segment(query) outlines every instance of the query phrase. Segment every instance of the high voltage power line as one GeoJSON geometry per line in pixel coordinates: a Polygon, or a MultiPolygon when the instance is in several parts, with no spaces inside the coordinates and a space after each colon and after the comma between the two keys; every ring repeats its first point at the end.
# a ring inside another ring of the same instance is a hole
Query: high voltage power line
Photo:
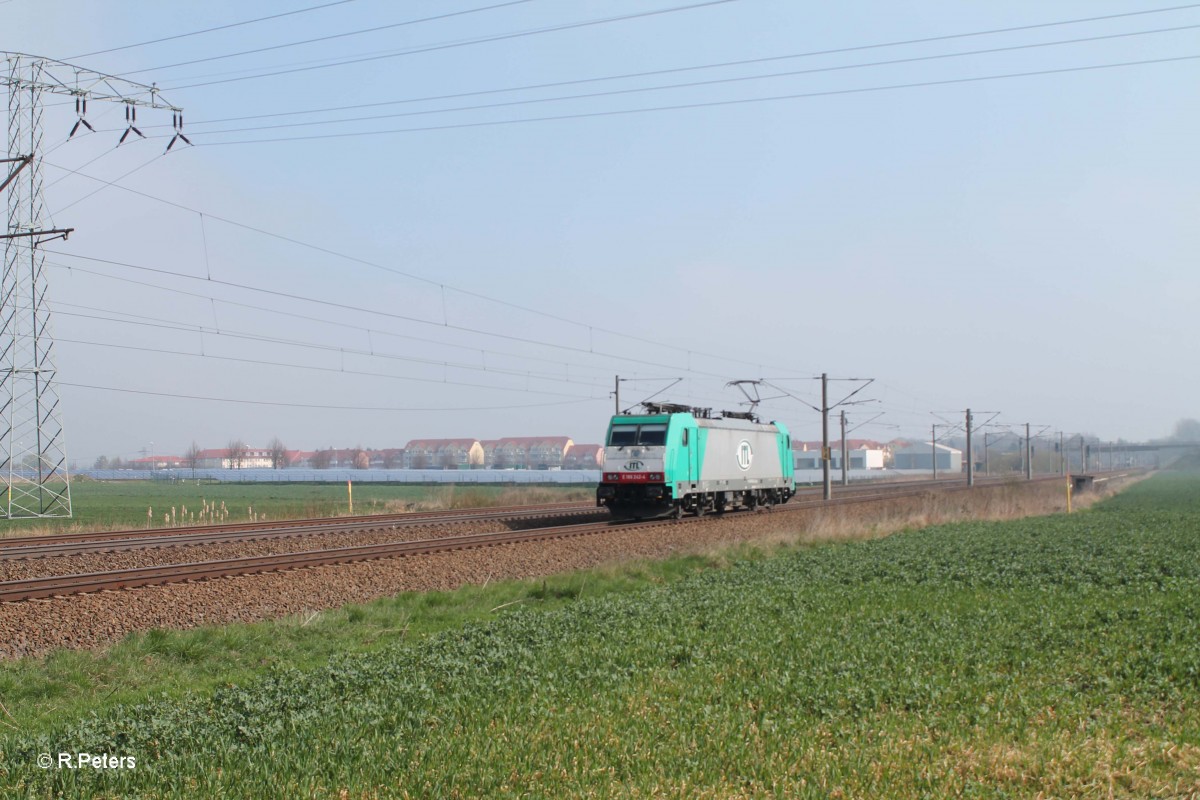
{"type": "MultiPolygon", "coordinates": [[[[80,308],[102,314],[116,314],[134,319],[119,319],[75,312],[57,311],[57,315],[168,330],[199,335],[202,344],[205,336],[227,338],[315,350],[335,355],[382,359],[436,367],[485,372],[494,374],[599,388],[601,384],[592,381],[576,380],[560,374],[507,368],[406,355],[380,350],[321,343],[260,334],[217,326],[208,326],[117,311],[57,302],[56,306],[80,308]]],[[[474,352],[481,353],[481,349],[473,348],[474,352]]],[[[484,385],[475,388],[490,388],[484,385]]]]}
{"type": "MultiPolygon", "coordinates": [[[[199,334],[202,344],[206,337],[225,338],[320,351],[333,355],[381,359],[447,369],[484,372],[498,375],[558,383],[586,386],[590,388],[602,388],[599,384],[550,374],[410,356],[400,354],[266,336],[242,331],[180,324],[165,320],[125,320],[73,312],[58,311],[57,315],[181,332],[199,334]]],[[[179,355],[224,358],[207,352],[195,352],[156,350],[129,346],[127,349],[144,349],[148,352],[159,352],[179,355]]],[[[458,384],[479,388],[527,391],[510,387],[479,384],[458,384]]],[[[369,373],[381,377],[388,377],[403,380],[426,380],[382,373],[369,373]]],[[[123,345],[96,342],[105,346],[127,347],[123,345]]],[[[350,370],[330,368],[330,371],[350,372],[350,370]]],[[[303,366],[276,363],[275,366],[303,366]]],[[[427,382],[441,383],[445,381],[431,379],[427,382]]],[[[86,344],[91,342],[76,342],[86,344]]]]}
{"type": "Polygon", "coordinates": [[[200,30],[168,36],[141,42],[67,57],[70,59],[81,58],[110,53],[199,35],[243,26],[256,23],[305,13],[321,9],[347,4],[355,0],[334,0],[336,1],[319,5],[233,23],[225,24],[200,30]]]}
{"type": "MultiPolygon", "coordinates": [[[[47,265],[73,273],[82,273],[103,278],[230,306],[250,309],[260,314],[271,314],[348,329],[364,334],[369,341],[375,336],[401,339],[503,358],[510,358],[556,365],[567,369],[603,371],[607,379],[612,367],[595,367],[532,355],[498,351],[473,345],[462,344],[427,338],[344,322],[331,320],[299,313],[267,308],[254,304],[241,302],[134,279],[126,276],[119,276],[71,265],[62,264],[48,261],[47,265]]],[[[69,305],[61,302],[55,305],[69,305]]],[[[108,313],[125,313],[113,311],[108,313]]]]}
{"type": "Polygon", "coordinates": [[[668,364],[597,350],[593,347],[586,348],[494,331],[485,330],[450,322],[427,319],[399,313],[305,296],[288,292],[202,276],[189,275],[160,268],[50,250],[46,250],[50,254],[160,274],[219,285],[291,300],[296,300],[354,312],[363,313],[471,334],[535,345],[581,354],[612,358],[623,362],[684,371],[694,375],[722,379],[729,376],[689,368],[684,370],[677,364],[668,364]]]}
{"type": "Polygon", "coordinates": [[[570,23],[529,30],[511,32],[462,41],[437,44],[379,55],[367,56],[320,65],[300,67],[253,75],[209,81],[173,87],[168,91],[174,91],[272,77],[340,66],[371,62],[404,56],[526,37],[661,15],[730,3],[739,0],[707,0],[700,3],[570,23]]]}
{"type": "Polygon", "coordinates": [[[215,147],[233,145],[275,143],[293,141],[306,141],[487,127],[590,118],[624,116],[647,113],[655,113],[838,96],[940,86],[946,86],[1000,80],[1182,62],[1200,59],[1200,54],[1173,57],[1086,65],[1080,66],[949,79],[923,81],[844,89],[785,94],[759,97],[665,105],[651,107],[575,113],[515,119],[458,123],[383,130],[351,132],[197,143],[197,147],[215,147]]]}
{"type": "Polygon", "coordinates": [[[1121,18],[1200,8],[1200,4],[1193,4],[1094,17],[1076,18],[1035,24],[958,33],[927,37],[755,58],[602,76],[454,93],[293,111],[287,111],[194,121],[189,124],[200,125],[306,114],[322,113],[421,102],[458,99],[495,94],[563,87],[591,83],[660,76],[685,72],[745,66],[779,61],[913,45],[1079,24],[1121,18]]]}
{"type": "MultiPolygon", "coordinates": [[[[257,366],[267,366],[379,378],[408,382],[415,382],[457,387],[514,392],[544,396],[566,397],[578,400],[608,399],[607,398],[573,394],[537,389],[473,383],[455,380],[406,376],[341,367],[329,367],[312,364],[300,364],[262,359],[150,347],[109,342],[60,338],[59,340],[81,345],[165,355],[181,356],[239,363],[257,366]]],[[[535,376],[529,376],[535,380],[551,380],[535,376]]],[[[467,369],[448,364],[448,368],[467,369]]],[[[376,353],[375,357],[385,357],[376,353]]]]}
{"type": "MultiPolygon", "coordinates": [[[[879,61],[794,70],[756,75],[727,77],[654,86],[632,87],[580,94],[514,100],[496,103],[460,106],[335,119],[306,121],[193,132],[191,136],[201,136],[335,124],[490,109],[617,96],[739,83],[758,80],[763,80],[923,62],[1101,41],[1198,29],[1200,24],[1093,36],[1048,42],[1030,43],[967,51],[900,58],[879,61]]],[[[167,138],[163,135],[150,138],[167,138]]]]}
{"type": "MultiPolygon", "coordinates": [[[[250,142],[289,141],[289,140],[314,139],[314,138],[335,138],[340,136],[379,135],[384,133],[399,133],[419,130],[438,130],[459,127],[474,127],[495,124],[513,124],[518,122],[548,121],[551,120],[655,111],[680,110],[685,108],[697,108],[706,106],[732,105],[751,102],[765,102],[770,100],[798,99],[803,97],[837,95],[837,94],[853,94],[853,93],[890,90],[890,89],[913,88],[919,86],[945,85],[954,83],[964,83],[984,80],[995,80],[1001,78],[1025,77],[1108,68],[1136,66],[1136,65],[1160,64],[1169,62],[1185,61],[1200,58],[1195,55],[1180,56],[1174,58],[1161,58],[1161,59],[1115,63],[1114,64],[1097,64],[1063,69],[1039,70],[1033,72],[1011,73],[1005,75],[981,76],[954,80],[930,81],[910,84],[897,84],[883,87],[867,87],[865,88],[769,97],[768,98],[746,98],[746,99],[679,105],[679,106],[662,106],[648,109],[617,110],[619,111],[574,114],[553,117],[499,121],[498,122],[480,122],[459,125],[445,125],[431,128],[410,128],[395,131],[363,131],[323,136],[249,140],[250,142]]],[[[781,77],[786,75],[803,74],[810,72],[832,71],[836,69],[848,69],[862,66],[876,66],[1117,38],[1190,29],[1198,26],[1181,26],[1176,28],[1159,29],[1154,31],[1139,31],[1139,32],[1119,33],[1104,36],[1082,38],[1063,42],[1017,45],[1017,46],[989,49],[990,50],[973,51],[968,53],[943,54],[943,55],[917,57],[909,59],[875,62],[870,64],[803,70],[789,73],[778,73],[764,76],[739,77],[739,78],[716,79],[711,81],[699,81],[662,87],[640,87],[599,93],[571,96],[562,98],[547,98],[538,100],[517,101],[512,103],[502,103],[483,106],[413,112],[415,114],[447,113],[452,111],[470,111],[525,103],[550,102],[556,100],[586,99],[614,94],[634,93],[634,92],[661,91],[675,88],[718,84],[718,83],[729,83],[734,81],[754,80],[754,79],[781,77]]],[[[688,352],[690,354],[695,351],[689,351],[675,346],[636,338],[615,331],[608,331],[534,309],[531,309],[483,295],[448,287],[432,279],[417,276],[378,264],[371,263],[339,252],[332,251],[209,214],[214,219],[343,258],[356,261],[376,268],[396,273],[412,279],[424,282],[441,288],[443,291],[449,288],[451,291],[460,291],[464,295],[479,297],[490,302],[496,302],[529,313],[535,314],[587,328],[589,331],[599,331],[676,350],[678,352],[688,352]]],[[[708,69],[715,66],[726,66],[726,65],[705,65],[706,66],[680,67],[674,69],[651,72],[651,73],[629,74],[624,76],[610,76],[605,78],[593,78],[539,85],[533,87],[516,87],[517,88],[486,90],[479,92],[463,93],[459,95],[443,96],[443,98],[415,98],[416,99],[390,101],[386,103],[362,104],[362,105],[333,108],[333,109],[316,109],[310,111],[288,111],[274,114],[252,115],[250,118],[267,118],[272,116],[288,116],[288,115],[320,113],[352,108],[423,101],[428,99],[445,99],[445,97],[478,95],[522,90],[522,89],[543,88],[549,86],[596,82],[601,80],[615,80],[621,78],[648,76],[653,74],[662,74],[667,72],[682,72],[688,70],[708,69]]],[[[1152,9],[1138,12],[1131,12],[1127,14],[1108,15],[1103,17],[1092,17],[1084,20],[1074,20],[1054,23],[1043,23],[1039,25],[1021,26],[1016,28],[996,29],[996,31],[956,34],[920,40],[910,40],[908,43],[965,37],[965,36],[983,35],[985,33],[1046,27],[1077,22],[1135,16],[1140,14],[1163,13],[1164,12],[1200,7],[1200,4],[1173,7],[1164,9],[1152,9]]],[[[84,165],[76,170],[68,170],[70,174],[77,174],[106,185],[95,191],[102,191],[104,187],[117,185],[117,182],[154,162],[148,162],[113,181],[106,181],[82,173],[78,169],[83,169],[93,162],[84,165]]],[[[299,125],[335,124],[335,123],[355,122],[369,119],[380,119],[394,116],[408,116],[408,114],[382,115],[377,117],[365,117],[366,118],[344,119],[344,120],[326,120],[299,124],[299,125]]],[[[203,216],[202,212],[119,185],[117,187],[203,216]]],[[[738,64],[800,57],[809,53],[795,56],[779,56],[740,62],[729,62],[727,65],[737,65],[738,64]]],[[[239,130],[268,130],[276,127],[291,127],[291,126],[262,126],[258,128],[234,129],[228,131],[209,131],[210,134],[231,133],[239,130]]],[[[564,348],[610,358],[626,360],[621,356],[597,353],[590,348],[587,351],[578,348],[564,348]]],[[[489,331],[462,329],[475,335],[494,337],[502,336],[494,332],[489,331]]],[[[827,52],[844,52],[848,50],[868,49],[872,47],[894,46],[892,44],[867,45],[855,48],[846,48],[839,51],[826,51],[827,52]]],[[[448,347],[458,347],[478,351],[479,349],[467,345],[453,345],[448,343],[437,343],[448,347]]],[[[156,270],[176,277],[194,278],[195,276],[183,275],[166,270],[156,270]]],[[[302,9],[291,14],[340,4],[340,3],[327,3],[325,6],[315,6],[309,9],[302,9]]],[[[439,327],[449,327],[443,319],[443,324],[425,320],[416,320],[425,324],[438,325],[439,327]]],[[[541,346],[554,346],[544,342],[531,341],[525,339],[515,339],[521,341],[541,346]]],[[[234,55],[245,55],[252,51],[240,54],[229,54],[228,56],[214,56],[213,58],[204,60],[217,60],[220,58],[233,57],[234,55]]],[[[144,269],[135,265],[120,264],[120,262],[106,262],[132,268],[144,269]]],[[[268,19],[274,17],[260,18],[260,20],[251,20],[244,23],[236,23],[230,26],[221,26],[221,28],[268,19]]],[[[208,125],[240,118],[227,118],[226,120],[210,120],[208,125]]],[[[208,298],[214,302],[226,302],[235,305],[244,305],[235,303],[233,301],[217,300],[216,298],[208,298]]],[[[708,356],[708,357],[720,358],[733,363],[746,363],[718,356],[708,356]]],[[[707,3],[672,10],[682,10],[705,5],[713,5],[714,3],[707,3]]],[[[206,31],[199,31],[191,34],[180,34],[178,37],[166,37],[171,40],[171,38],[181,38],[182,36],[194,35],[206,31]]],[[[348,409],[357,407],[305,406],[304,407],[346,408],[348,409]]],[[[79,203],[91,196],[90,194],[75,201],[71,205],[79,203]]],[[[304,367],[303,365],[276,364],[276,366],[304,367]]],[[[178,355],[196,356],[194,353],[177,352],[178,355]]],[[[221,142],[212,144],[236,144],[241,142],[221,142]]],[[[99,346],[110,346],[103,343],[89,342],[88,344],[98,344],[99,346]]],[[[322,321],[332,325],[345,325],[346,324],[322,321]]],[[[656,365],[656,366],[665,366],[673,369],[677,367],[675,365],[656,365]]],[[[704,374],[719,377],[710,373],[695,372],[692,374],[704,374]]],[[[267,75],[249,76],[249,78],[267,77],[267,75]]],[[[307,299],[311,301],[311,298],[291,297],[290,299],[307,299]]],[[[277,49],[288,45],[281,45],[274,48],[263,48],[263,49],[277,49]]],[[[256,290],[253,287],[240,287],[244,289],[256,290]]],[[[159,394],[160,393],[138,392],[143,394],[159,394]]],[[[526,356],[511,356],[516,358],[527,358],[526,356]]],[[[129,45],[125,47],[136,47],[141,45],[129,45]]],[[[505,387],[492,387],[492,386],[482,388],[505,388],[505,387]]],[[[382,332],[384,335],[398,335],[398,334],[387,334],[386,332],[382,332]]],[[[162,287],[166,291],[176,291],[162,287]]],[[[86,387],[86,388],[106,388],[106,387],[86,387]]],[[[514,373],[525,376],[527,373],[514,373]]],[[[192,399],[205,399],[205,398],[192,397],[192,399]]],[[[270,312],[284,314],[289,312],[270,312]]],[[[121,322],[120,320],[109,320],[113,322],[121,322]]],[[[286,16],[286,14],[274,15],[274,16],[286,16]]],[[[367,313],[379,313],[367,310],[367,313]]],[[[116,347],[125,347],[120,345],[111,345],[116,347]]],[[[445,362],[433,362],[445,365],[445,362]]],[[[399,377],[382,375],[381,377],[399,377]]],[[[258,404],[272,405],[268,403],[257,403],[258,404]]],[[[589,369],[600,369],[588,366],[589,369]]],[[[334,63],[326,66],[336,66],[334,63]]],[[[342,2],[349,2],[349,0],[342,0],[342,2]]],[[[341,62],[341,63],[355,63],[355,62],[341,62]]],[[[256,363],[270,363],[270,362],[256,362],[256,363]]],[[[229,284],[230,286],[236,286],[236,284],[229,284]]],[[[109,312],[109,313],[122,313],[122,312],[109,312]]],[[[652,363],[652,362],[639,362],[639,363],[652,363]]],[[[723,2],[728,2],[729,0],[722,0],[723,2]]],[[[111,51],[99,51],[99,52],[111,52],[111,51]]],[[[183,64],[170,66],[182,66],[183,64]]],[[[69,255],[63,252],[61,255],[69,255]]],[[[370,329],[358,329],[370,331],[370,329]]],[[[287,344],[299,344],[299,343],[287,343],[287,344]]],[[[168,351],[156,351],[156,352],[168,352],[168,351]]],[[[385,410],[380,408],[373,410],[385,410]]],[[[654,12],[654,13],[665,13],[665,12],[654,12]]],[[[341,34],[341,36],[352,34],[341,34]]],[[[114,48],[116,50],[125,48],[114,48]]],[[[75,385],[75,384],[64,384],[64,385],[75,385]]],[[[257,401],[246,401],[253,403],[257,401]]],[[[208,29],[217,30],[220,28],[208,29]]],[[[398,24],[408,24],[408,23],[398,23],[398,24]]],[[[198,85],[208,85],[199,83],[198,85]]],[[[95,272],[94,274],[104,274],[95,272]]],[[[106,276],[116,278],[116,276],[106,276]]],[[[172,396],[172,395],[162,395],[162,396],[172,396]]],[[[220,399],[211,397],[210,399],[220,399]]],[[[511,5],[507,3],[502,5],[511,5]]],[[[165,40],[156,40],[156,41],[165,41],[165,40]]],[[[299,346],[308,346],[303,344],[299,346]]]]}
{"type": "MultiPolygon", "coordinates": [[[[481,364],[460,363],[402,355],[371,349],[366,350],[340,345],[323,344],[276,337],[153,317],[146,315],[60,302],[54,306],[78,308],[99,313],[131,317],[139,321],[133,321],[57,310],[56,316],[90,319],[121,324],[138,325],[200,335],[202,347],[204,335],[311,349],[343,356],[372,357],[436,367],[492,373],[511,377],[569,384],[607,390],[608,383],[607,372],[604,382],[571,379],[568,375],[503,368],[481,364]]],[[[430,379],[349,369],[313,366],[221,356],[206,352],[176,351],[100,342],[63,339],[71,343],[183,356],[202,357],[247,363],[333,372],[479,388],[570,396],[542,390],[486,384],[472,384],[442,379],[430,379]]],[[[247,307],[261,312],[279,314],[348,328],[369,334],[416,340],[432,344],[508,358],[538,360],[563,366],[567,370],[611,370],[607,368],[553,361],[532,356],[498,352],[481,348],[426,339],[255,306],[136,281],[130,282],[226,304],[247,307]]],[[[47,261],[50,266],[123,280],[127,279],[47,261]]],[[[695,394],[696,399],[709,399],[715,402],[727,402],[729,397],[714,398],[695,394]]]]}
{"type": "Polygon", "coordinates": [[[289,402],[285,401],[268,401],[176,393],[84,384],[69,382],[61,382],[61,386],[148,396],[261,406],[328,410],[345,411],[414,412],[475,411],[513,410],[578,404],[592,400],[574,400],[533,404],[512,405],[508,406],[440,407],[355,406],[289,402]]]}
{"type": "MultiPolygon", "coordinates": [[[[442,290],[449,290],[465,296],[483,300],[502,306],[587,330],[590,336],[597,332],[642,344],[646,344],[738,365],[746,365],[748,361],[689,349],[589,324],[447,284],[428,278],[317,245],[193,208],[188,206],[68,168],[46,162],[47,166],[72,172],[82,177],[186,211],[236,227],[359,264],[408,278],[442,290]]],[[[182,277],[177,273],[110,261],[111,264],[162,272],[182,277]]],[[[88,257],[59,252],[55,254],[78,258],[88,257]]],[[[579,352],[592,352],[581,348],[562,348],[579,352]]],[[[423,324],[440,324],[426,320],[419,320],[423,324]]],[[[522,342],[521,337],[506,337],[522,342]]],[[[552,343],[541,343],[553,347],[560,347],[552,343]]],[[[152,162],[148,162],[137,169],[143,168],[152,162]]]]}
{"type": "Polygon", "coordinates": [[[323,36],[216,56],[207,57],[155,67],[129,71],[123,73],[129,75],[152,71],[157,72],[168,69],[200,63],[237,57],[327,41],[429,22],[442,20],[529,3],[533,0],[510,0],[502,3],[451,12],[353,31],[323,36]]]}

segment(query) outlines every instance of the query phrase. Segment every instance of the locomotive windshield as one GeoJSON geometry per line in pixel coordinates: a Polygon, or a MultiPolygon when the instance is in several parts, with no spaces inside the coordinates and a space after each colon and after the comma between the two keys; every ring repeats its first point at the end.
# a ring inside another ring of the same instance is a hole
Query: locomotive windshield
{"type": "Polygon", "coordinates": [[[663,424],[649,424],[639,426],[639,431],[638,444],[649,446],[662,446],[666,444],[667,425],[663,424]]]}
{"type": "Polygon", "coordinates": [[[611,446],[628,446],[636,443],[637,433],[637,426],[631,425],[622,425],[620,426],[613,426],[608,444],[611,446]]]}
{"type": "Polygon", "coordinates": [[[607,445],[621,447],[634,445],[651,446],[662,446],[666,444],[667,424],[645,424],[643,425],[613,425],[607,445]]]}

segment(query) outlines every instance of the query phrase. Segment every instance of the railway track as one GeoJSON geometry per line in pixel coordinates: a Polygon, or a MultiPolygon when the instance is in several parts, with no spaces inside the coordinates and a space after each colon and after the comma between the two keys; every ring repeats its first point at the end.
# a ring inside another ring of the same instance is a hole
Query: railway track
{"type": "MultiPolygon", "coordinates": [[[[0,562],[44,558],[218,544],[227,544],[330,534],[367,533],[424,525],[545,519],[563,516],[600,516],[608,513],[591,503],[550,503],[536,505],[465,509],[433,512],[409,512],[398,514],[274,521],[265,523],[238,523],[234,524],[65,534],[0,539],[0,562]]],[[[898,482],[894,484],[864,484],[836,487],[837,496],[893,491],[925,489],[946,486],[946,480],[898,482]]],[[[820,496],[821,488],[800,487],[793,503],[820,496]]]]}
{"type": "MultiPolygon", "coordinates": [[[[16,602],[34,599],[296,569],[387,558],[408,557],[458,550],[592,535],[615,530],[623,531],[669,525],[696,524],[702,520],[687,518],[681,520],[655,520],[615,525],[608,521],[501,532],[467,534],[426,539],[302,551],[292,553],[141,567],[109,571],[52,576],[0,582],[0,602],[16,602]]],[[[775,507],[777,513],[833,506],[866,503],[925,494],[932,488],[947,491],[968,491],[966,484],[948,484],[940,481],[854,487],[857,491],[847,492],[844,486],[840,496],[828,501],[806,494],[790,503],[775,507]]],[[[1038,482],[1063,480],[1061,476],[1034,479],[1038,482]]],[[[722,519],[718,514],[705,519],[722,519]]],[[[506,509],[499,514],[512,513],[506,509]]]]}
{"type": "MultiPolygon", "coordinates": [[[[385,544],[346,547],[269,556],[261,556],[128,569],[107,572],[57,576],[0,583],[0,602],[11,602],[56,596],[287,570],[378,559],[422,555],[455,550],[583,536],[614,530],[606,521],[528,530],[463,535],[385,544]]],[[[662,520],[621,527],[622,531],[633,527],[649,527],[674,523],[662,520]]]]}
{"type": "Polygon", "coordinates": [[[335,518],[330,518],[161,529],[66,534],[0,539],[0,561],[188,546],[245,542],[266,539],[289,538],[327,534],[362,533],[426,525],[550,518],[575,515],[596,516],[606,513],[592,504],[557,503],[532,506],[519,506],[335,518]]]}

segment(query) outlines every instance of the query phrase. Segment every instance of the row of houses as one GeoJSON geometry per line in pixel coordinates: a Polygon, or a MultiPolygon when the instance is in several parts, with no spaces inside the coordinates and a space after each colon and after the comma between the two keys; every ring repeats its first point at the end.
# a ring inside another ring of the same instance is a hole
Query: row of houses
{"type": "Polygon", "coordinates": [[[603,466],[603,447],[597,444],[577,444],[569,437],[508,437],[494,440],[454,439],[424,439],[410,441],[404,448],[405,467],[411,469],[437,467],[453,469],[487,468],[492,469],[598,469],[603,466]]]}
{"type": "MultiPolygon", "coordinates": [[[[238,453],[227,449],[201,449],[191,458],[171,456],[149,456],[126,463],[133,469],[211,468],[238,469],[297,467],[315,469],[552,469],[591,470],[602,469],[604,462],[603,446],[596,444],[576,444],[569,436],[548,437],[510,437],[492,440],[461,438],[412,440],[402,448],[369,449],[355,448],[309,451],[270,449],[248,447],[238,453]]],[[[863,439],[847,440],[847,467],[854,470],[897,469],[930,470],[935,450],[938,470],[955,471],[962,468],[962,451],[941,444],[898,442],[884,443],[863,439]]],[[[793,441],[793,465],[798,470],[821,468],[821,442],[793,441]]],[[[841,470],[841,444],[839,440],[830,443],[831,468],[841,470]]]]}
{"type": "Polygon", "coordinates": [[[172,469],[187,468],[208,469],[303,468],[384,469],[600,469],[603,464],[603,448],[597,444],[575,444],[570,437],[509,437],[493,440],[465,438],[412,440],[402,448],[372,449],[355,448],[308,451],[271,449],[248,447],[239,451],[226,448],[199,450],[190,457],[168,456],[148,456],[125,463],[132,469],[172,469]]]}

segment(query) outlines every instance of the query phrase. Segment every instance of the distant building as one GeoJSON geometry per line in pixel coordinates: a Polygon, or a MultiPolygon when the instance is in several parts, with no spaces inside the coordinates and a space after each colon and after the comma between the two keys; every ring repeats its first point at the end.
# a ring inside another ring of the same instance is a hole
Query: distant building
{"type": "Polygon", "coordinates": [[[566,452],[562,462],[562,469],[585,470],[603,469],[604,461],[604,447],[598,444],[572,444],[566,452]]]}
{"type": "Polygon", "coordinates": [[[297,450],[293,451],[288,451],[288,467],[312,468],[312,458],[316,455],[315,451],[302,451],[297,450]]]}
{"type": "Polygon", "coordinates": [[[509,437],[486,442],[484,465],[490,468],[499,469],[561,469],[568,449],[574,444],[570,437],[559,436],[555,437],[509,437]]]}
{"type": "Polygon", "coordinates": [[[185,466],[185,460],[177,456],[148,456],[141,458],[125,462],[128,468],[136,470],[150,470],[173,469],[185,466]]]}
{"type": "Polygon", "coordinates": [[[936,448],[937,458],[937,470],[951,472],[960,472],[963,466],[962,451],[945,445],[924,442],[912,444],[906,447],[896,449],[893,454],[894,467],[899,470],[905,469],[929,471],[933,469],[933,455],[936,448]]]}
{"type": "Polygon", "coordinates": [[[388,448],[384,449],[368,451],[370,466],[373,469],[394,469],[403,468],[404,464],[404,449],[400,448],[388,448]]]}
{"type": "Polygon", "coordinates": [[[484,466],[484,451],[480,442],[475,439],[460,438],[462,439],[419,439],[408,442],[403,450],[403,466],[407,469],[469,469],[484,466]]]}
{"type": "MultiPolygon", "coordinates": [[[[854,470],[884,469],[890,456],[889,446],[872,440],[860,439],[847,439],[848,468],[854,470]]],[[[793,463],[795,469],[821,469],[821,442],[798,442],[793,439],[793,463]]],[[[841,470],[841,439],[830,442],[831,469],[841,470]]]]}
{"type": "Polygon", "coordinates": [[[197,456],[196,467],[201,468],[226,469],[239,468],[245,469],[260,468],[269,468],[273,466],[271,450],[260,448],[248,448],[243,453],[240,459],[232,457],[229,448],[211,449],[201,450],[197,456]]]}

